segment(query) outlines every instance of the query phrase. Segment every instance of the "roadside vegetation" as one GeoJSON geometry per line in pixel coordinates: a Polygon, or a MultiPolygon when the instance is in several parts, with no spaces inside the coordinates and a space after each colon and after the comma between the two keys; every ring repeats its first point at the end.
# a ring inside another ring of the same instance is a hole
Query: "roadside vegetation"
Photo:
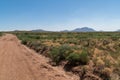
{"type": "Polygon", "coordinates": [[[17,36],[21,41],[21,43],[27,46],[32,49],[33,49],[38,53],[50,58],[51,59],[50,64],[54,66],[63,66],[63,68],[67,71],[73,72],[74,73],[80,76],[80,80],[115,80],[120,79],[120,33],[118,32],[95,32],[79,33],[65,32],[67,33],[61,32],[44,32],[40,33],[26,32],[13,32],[13,34],[17,35],[17,36]]]}
{"type": "Polygon", "coordinates": [[[0,36],[2,36],[2,34],[4,33],[0,32],[0,36]]]}

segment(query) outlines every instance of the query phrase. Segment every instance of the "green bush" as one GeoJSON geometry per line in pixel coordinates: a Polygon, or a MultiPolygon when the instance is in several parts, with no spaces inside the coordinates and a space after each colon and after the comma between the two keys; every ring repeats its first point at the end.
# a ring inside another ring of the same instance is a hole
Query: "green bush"
{"type": "Polygon", "coordinates": [[[35,36],[35,39],[40,39],[40,36],[35,36]]]}
{"type": "Polygon", "coordinates": [[[83,49],[82,53],[71,53],[67,58],[68,61],[72,64],[87,64],[89,60],[88,55],[85,49],[84,51],[83,49]]]}
{"type": "Polygon", "coordinates": [[[27,44],[27,41],[26,40],[22,40],[21,43],[25,45],[27,44]]]}
{"type": "Polygon", "coordinates": [[[70,62],[76,62],[80,61],[80,54],[75,53],[71,53],[66,59],[70,62]]]}
{"type": "Polygon", "coordinates": [[[72,47],[70,47],[67,45],[63,45],[59,47],[56,47],[52,48],[51,53],[50,51],[50,56],[55,63],[56,61],[56,64],[58,64],[62,61],[67,59],[66,58],[69,54],[73,52],[71,48],[72,47]]]}
{"type": "Polygon", "coordinates": [[[80,62],[83,64],[87,64],[89,60],[88,53],[86,49],[83,49],[82,53],[80,55],[80,62]]]}
{"type": "Polygon", "coordinates": [[[62,57],[58,55],[60,55],[59,50],[59,48],[53,48],[50,53],[50,56],[51,58],[56,64],[60,62],[60,57],[62,57]]]}
{"type": "Polygon", "coordinates": [[[68,60],[69,63],[70,61],[70,64],[79,64],[77,63],[83,64],[87,64],[89,60],[87,50],[83,49],[84,50],[80,53],[74,53],[73,49],[74,51],[74,48],[72,47],[67,46],[69,45],[63,45],[59,47],[56,47],[52,48],[51,53],[50,51],[50,56],[53,61],[57,64],[59,64],[61,61],[68,60]]]}

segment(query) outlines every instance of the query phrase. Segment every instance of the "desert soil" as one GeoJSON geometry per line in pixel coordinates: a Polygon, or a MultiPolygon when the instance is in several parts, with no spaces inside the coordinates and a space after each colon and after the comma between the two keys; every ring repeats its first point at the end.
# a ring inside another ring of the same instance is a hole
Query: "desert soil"
{"type": "Polygon", "coordinates": [[[50,59],[43,57],[44,56],[38,54],[32,50],[31,50],[25,46],[20,43],[20,39],[19,41],[18,39],[15,35],[9,34],[5,34],[4,36],[0,37],[0,80],[79,80],[78,77],[72,74],[69,74],[67,73],[59,67],[54,67],[50,65],[49,66],[48,60],[50,59]]]}

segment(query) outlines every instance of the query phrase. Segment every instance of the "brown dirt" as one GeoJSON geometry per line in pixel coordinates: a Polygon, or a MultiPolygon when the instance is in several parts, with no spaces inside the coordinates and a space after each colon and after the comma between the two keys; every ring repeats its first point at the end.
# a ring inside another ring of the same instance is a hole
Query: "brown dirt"
{"type": "Polygon", "coordinates": [[[52,67],[52,66],[48,64],[48,59],[42,56],[37,54],[32,50],[31,50],[20,43],[20,42],[17,38],[17,37],[11,34],[6,34],[0,38],[0,80],[78,80],[80,79],[76,76],[72,74],[66,74],[62,68],[58,67],[52,67]]]}

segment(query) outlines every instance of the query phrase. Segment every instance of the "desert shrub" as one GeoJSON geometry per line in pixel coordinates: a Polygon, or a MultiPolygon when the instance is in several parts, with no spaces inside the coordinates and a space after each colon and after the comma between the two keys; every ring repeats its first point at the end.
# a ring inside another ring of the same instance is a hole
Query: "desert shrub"
{"type": "Polygon", "coordinates": [[[36,36],[35,39],[40,39],[40,36],[36,36]]]}
{"type": "Polygon", "coordinates": [[[70,63],[75,65],[78,64],[83,64],[83,65],[88,63],[89,59],[88,54],[86,50],[84,50],[80,53],[73,53],[69,54],[69,57],[68,55],[67,59],[70,63]]]}
{"type": "Polygon", "coordinates": [[[110,38],[114,41],[118,40],[120,38],[117,36],[113,36],[110,38]]]}
{"type": "Polygon", "coordinates": [[[73,52],[71,48],[72,47],[70,47],[67,45],[63,45],[59,47],[56,47],[52,48],[51,53],[50,51],[50,56],[55,63],[58,64],[62,61],[65,60],[68,55],[73,52]]]}
{"type": "Polygon", "coordinates": [[[107,40],[103,40],[103,45],[107,45],[111,42],[107,40]]]}
{"type": "Polygon", "coordinates": [[[83,50],[80,55],[80,62],[83,64],[87,64],[89,60],[88,53],[86,49],[83,49],[83,50]]]}
{"type": "Polygon", "coordinates": [[[72,53],[66,58],[69,62],[74,63],[81,61],[80,60],[80,54],[74,53],[72,53]]]}
{"type": "Polygon", "coordinates": [[[105,65],[105,63],[102,59],[98,58],[98,60],[96,62],[96,66],[100,68],[101,69],[103,69],[105,65]]]}
{"type": "Polygon", "coordinates": [[[4,35],[2,34],[4,33],[0,32],[0,36],[4,35]]]}
{"type": "Polygon", "coordinates": [[[110,67],[111,67],[112,64],[111,64],[110,60],[106,59],[105,59],[104,63],[105,61],[105,66],[110,67]]]}
{"type": "Polygon", "coordinates": [[[70,39],[65,43],[72,44],[78,44],[78,41],[75,39],[70,39]]]}
{"type": "Polygon", "coordinates": [[[60,55],[59,50],[59,48],[53,48],[50,53],[50,56],[53,61],[57,64],[59,63],[62,57],[63,56],[58,56],[60,55]]]}
{"type": "Polygon", "coordinates": [[[21,43],[25,45],[27,44],[27,41],[26,40],[22,40],[21,43]]]}
{"type": "Polygon", "coordinates": [[[111,80],[111,78],[112,70],[109,68],[104,68],[102,71],[101,76],[103,79],[104,80],[111,80]]]}

